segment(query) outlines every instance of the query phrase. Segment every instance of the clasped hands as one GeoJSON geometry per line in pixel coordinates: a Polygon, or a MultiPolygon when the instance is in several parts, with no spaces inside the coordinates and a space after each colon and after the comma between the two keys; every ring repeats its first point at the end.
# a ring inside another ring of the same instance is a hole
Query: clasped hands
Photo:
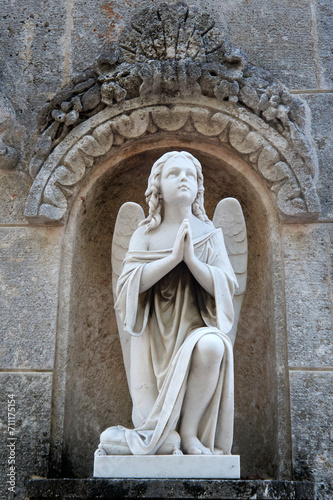
{"type": "Polygon", "coordinates": [[[188,219],[184,219],[178,230],[172,252],[172,256],[175,261],[176,265],[182,261],[183,261],[188,265],[194,264],[193,263],[196,258],[194,252],[192,238],[192,232],[190,224],[188,219]]]}
{"type": "Polygon", "coordinates": [[[184,219],[177,232],[171,255],[151,262],[145,265],[142,272],[140,286],[140,294],[150,288],[174,268],[181,262],[185,262],[189,270],[198,282],[210,295],[214,295],[214,286],[211,274],[206,264],[202,262],[195,256],[194,252],[191,227],[188,219],[184,219]]]}

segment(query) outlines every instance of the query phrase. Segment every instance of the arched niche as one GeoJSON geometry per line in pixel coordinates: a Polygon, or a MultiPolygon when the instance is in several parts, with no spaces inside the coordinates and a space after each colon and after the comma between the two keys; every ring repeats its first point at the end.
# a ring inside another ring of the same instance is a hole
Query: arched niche
{"type": "Polygon", "coordinates": [[[154,161],[164,153],[173,149],[190,151],[202,162],[205,181],[205,207],[210,218],[217,203],[222,197],[233,196],[240,201],[246,218],[249,246],[248,286],[243,305],[235,347],[235,431],[233,452],[241,455],[242,477],[257,474],[262,477],[287,478],[290,465],[290,434],[288,412],[288,387],[286,365],[284,309],[280,255],[279,223],[271,192],[249,165],[227,146],[211,142],[208,138],[196,142],[190,134],[168,132],[142,138],[126,144],[108,157],[100,159],[85,179],[77,194],[65,227],[61,277],[56,367],[54,390],[53,439],[53,461],[61,460],[64,474],[84,478],[92,474],[93,454],[97,446],[99,433],[108,426],[120,424],[131,426],[131,406],[113,308],[111,284],[111,245],[113,228],[119,207],[126,201],[136,201],[146,209],[144,194],[150,169],[154,161]]]}

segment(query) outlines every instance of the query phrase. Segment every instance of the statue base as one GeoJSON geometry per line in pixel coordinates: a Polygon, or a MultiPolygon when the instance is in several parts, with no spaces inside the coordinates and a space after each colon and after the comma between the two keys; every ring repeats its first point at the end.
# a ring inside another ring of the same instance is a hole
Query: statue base
{"type": "Polygon", "coordinates": [[[186,479],[195,478],[199,479],[203,478],[208,479],[240,479],[240,459],[239,455],[146,455],[142,456],[134,455],[107,455],[101,456],[95,455],[94,460],[94,478],[182,478],[186,479]]]}

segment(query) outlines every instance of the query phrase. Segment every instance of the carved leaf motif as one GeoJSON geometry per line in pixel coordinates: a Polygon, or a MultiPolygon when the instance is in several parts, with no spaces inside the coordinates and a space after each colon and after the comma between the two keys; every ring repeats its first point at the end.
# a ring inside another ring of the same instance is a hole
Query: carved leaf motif
{"type": "Polygon", "coordinates": [[[257,92],[255,88],[249,85],[243,85],[240,91],[239,97],[243,103],[249,107],[249,108],[256,109],[258,106],[259,102],[259,98],[257,92]]]}
{"type": "Polygon", "coordinates": [[[67,201],[63,193],[62,192],[55,183],[57,182],[57,175],[53,174],[53,175],[45,189],[43,198],[44,202],[48,203],[59,208],[66,209],[67,207],[67,201]]]}
{"type": "Polygon", "coordinates": [[[152,116],[153,120],[158,127],[163,130],[170,131],[174,131],[178,130],[184,126],[188,118],[189,114],[189,110],[181,106],[175,106],[170,109],[166,106],[160,106],[152,111],[152,116]]]}
{"type": "Polygon", "coordinates": [[[290,201],[299,197],[301,193],[299,186],[295,178],[290,178],[284,182],[281,186],[277,193],[278,199],[278,205],[282,208],[285,213],[287,207],[290,201]]]}
{"type": "Polygon", "coordinates": [[[84,137],[78,142],[77,147],[79,149],[84,153],[89,156],[97,157],[103,154],[102,149],[92,136],[89,135],[84,137]]]}
{"type": "MultiPolygon", "coordinates": [[[[65,167],[66,166],[60,165],[55,171],[53,175],[53,179],[60,184],[64,185],[65,186],[72,186],[76,184],[83,177],[85,172],[85,168],[80,168],[80,167],[72,170],[65,167]]],[[[75,168],[77,164],[73,166],[75,168]]]]}
{"type": "Polygon", "coordinates": [[[202,42],[202,40],[200,35],[196,30],[189,39],[187,49],[186,48],[187,56],[189,57],[196,61],[204,62],[206,58],[205,48],[202,42]]]}
{"type": "Polygon", "coordinates": [[[134,138],[139,137],[144,134],[147,130],[149,123],[149,112],[139,110],[132,112],[130,116],[122,115],[118,118],[113,121],[112,126],[115,131],[122,136],[126,138],[134,138]]]}
{"type": "Polygon", "coordinates": [[[291,173],[289,168],[287,164],[285,162],[279,161],[281,162],[278,162],[274,165],[266,168],[261,171],[264,176],[268,181],[275,182],[279,182],[290,177],[291,173]]]}
{"type": "Polygon", "coordinates": [[[40,207],[38,212],[38,216],[43,220],[44,219],[48,221],[61,221],[65,214],[67,209],[67,205],[66,203],[66,208],[62,208],[56,207],[47,203],[43,203],[40,207]]]}
{"type": "Polygon", "coordinates": [[[107,122],[97,127],[96,128],[93,133],[93,136],[99,145],[101,153],[99,154],[104,154],[108,152],[111,148],[113,144],[113,136],[111,128],[111,122],[107,122]]]}
{"type": "Polygon", "coordinates": [[[306,204],[304,200],[302,198],[298,197],[289,201],[290,211],[290,212],[293,216],[297,215],[301,215],[306,209],[306,204]]]}
{"type": "Polygon", "coordinates": [[[108,121],[107,123],[101,125],[95,129],[92,136],[88,135],[82,138],[77,144],[77,148],[83,151],[87,155],[95,157],[101,156],[105,154],[111,149],[113,142],[113,134],[111,130],[111,125],[108,121]]]}
{"type": "Polygon", "coordinates": [[[219,113],[212,114],[209,110],[200,108],[195,108],[191,113],[196,130],[204,135],[209,136],[216,136],[222,133],[227,126],[230,120],[228,116],[218,112],[219,113]]]}
{"type": "Polygon", "coordinates": [[[43,192],[43,202],[39,208],[39,216],[48,220],[57,221],[62,219],[66,212],[67,208],[67,201],[65,196],[61,190],[56,184],[57,180],[55,173],[51,177],[43,192]]]}
{"type": "Polygon", "coordinates": [[[268,143],[261,151],[258,160],[258,167],[259,171],[263,173],[265,176],[264,171],[270,168],[280,160],[280,156],[277,150],[270,145],[268,143]]]}
{"type": "Polygon", "coordinates": [[[87,111],[92,110],[100,104],[101,98],[100,87],[96,84],[92,87],[83,95],[82,100],[82,107],[83,111],[87,111]]]}
{"type": "Polygon", "coordinates": [[[263,144],[263,140],[261,136],[255,132],[251,132],[248,126],[244,124],[235,121],[230,125],[229,136],[229,140],[231,145],[238,151],[244,154],[248,154],[258,150],[263,144]]]}
{"type": "Polygon", "coordinates": [[[73,172],[77,179],[76,183],[84,176],[86,168],[92,166],[93,162],[93,158],[86,155],[81,149],[78,142],[67,154],[64,160],[64,164],[68,169],[68,170],[73,172]]]}

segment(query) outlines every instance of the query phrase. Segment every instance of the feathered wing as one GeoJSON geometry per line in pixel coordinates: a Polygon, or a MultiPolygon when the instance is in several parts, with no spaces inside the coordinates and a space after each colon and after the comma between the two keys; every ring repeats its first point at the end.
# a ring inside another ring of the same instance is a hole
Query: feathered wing
{"type": "MultiPolygon", "coordinates": [[[[116,290],[118,279],[121,273],[125,257],[128,250],[131,237],[141,221],[145,218],[144,212],[142,208],[139,204],[131,202],[127,202],[120,207],[117,217],[115,225],[112,243],[112,254],[111,258],[112,270],[112,282],[113,296],[114,304],[116,301],[116,290]]],[[[116,317],[123,355],[126,373],[129,382],[130,370],[130,336],[123,328],[122,323],[116,311],[116,317]]]]}
{"type": "Polygon", "coordinates": [[[228,335],[234,344],[236,335],[238,322],[244,294],[246,288],[247,274],[247,259],[248,255],[247,242],[247,235],[245,221],[241,206],[235,198],[225,198],[219,202],[216,207],[213,219],[213,223],[216,228],[221,228],[222,230],[227,251],[229,258],[237,278],[239,287],[235,294],[233,301],[235,316],[233,326],[228,335]]]}

